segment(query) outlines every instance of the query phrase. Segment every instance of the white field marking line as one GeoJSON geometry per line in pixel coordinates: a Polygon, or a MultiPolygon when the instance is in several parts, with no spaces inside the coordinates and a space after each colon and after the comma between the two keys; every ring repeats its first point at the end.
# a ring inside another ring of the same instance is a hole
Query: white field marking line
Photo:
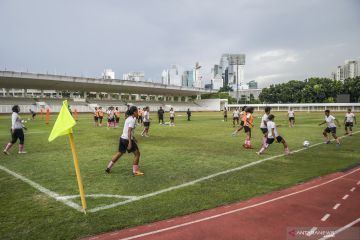
{"type": "Polygon", "coordinates": [[[357,169],[352,171],[348,173],[317,185],[301,190],[291,193],[278,197],[269,200],[254,204],[249,206],[243,207],[226,212],[219,214],[196,220],[166,228],[161,229],[141,234],[121,239],[123,240],[127,240],[134,239],[142,237],[159,233],[175,229],[186,226],[205,221],[217,218],[234,213],[242,211],[269,203],[273,202],[305,192],[328,184],[332,182],[336,181],[356,172],[360,171],[360,168],[357,169]]]}
{"type": "Polygon", "coordinates": [[[355,192],[353,191],[357,188],[355,187],[354,187],[350,189],[351,192],[355,192]]]}
{"type": "Polygon", "coordinates": [[[309,236],[313,235],[317,229],[317,227],[313,227],[313,229],[312,227],[306,235],[309,236]]]}
{"type": "Polygon", "coordinates": [[[326,214],[321,218],[321,222],[322,220],[323,222],[327,220],[330,216],[330,214],[326,214]]]}
{"type": "Polygon", "coordinates": [[[345,195],[344,195],[342,199],[345,200],[350,196],[347,194],[345,195]]]}
{"type": "Polygon", "coordinates": [[[340,228],[333,233],[333,234],[325,236],[319,239],[320,240],[325,240],[329,238],[332,238],[337,234],[351,227],[359,222],[360,222],[360,218],[357,219],[341,228],[340,228]]]}
{"type": "Polygon", "coordinates": [[[340,206],[342,205],[339,203],[338,203],[332,208],[335,210],[340,206]]]}
{"type": "MultiPolygon", "coordinates": [[[[285,154],[282,154],[278,155],[267,158],[246,164],[239,167],[223,171],[203,177],[192,181],[175,186],[164,189],[147,194],[141,196],[135,197],[132,199],[103,206],[94,208],[87,211],[90,212],[96,212],[102,210],[108,209],[127,204],[136,201],[146,198],[152,197],[163,193],[175,190],[196,184],[197,183],[222,175],[228,174],[229,173],[238,171],[258,164],[284,156],[285,156],[285,154]]],[[[295,153],[306,150],[313,147],[324,144],[323,142],[315,144],[314,144],[308,147],[301,148],[297,150],[292,151],[292,153],[295,153]]],[[[353,135],[359,133],[360,133],[360,131],[358,131],[353,133],[353,135]]],[[[344,138],[348,136],[346,135],[347,136],[345,136],[339,138],[344,138]]]]}
{"type": "MultiPolygon", "coordinates": [[[[86,194],[85,197],[96,198],[100,198],[104,197],[109,198],[132,199],[136,198],[136,196],[125,196],[121,195],[103,194],[86,194]]],[[[80,198],[80,195],[70,195],[66,196],[60,196],[56,199],[60,200],[64,200],[71,199],[80,198]]]]}
{"type": "Polygon", "coordinates": [[[12,171],[1,165],[0,164],[0,169],[6,172],[16,178],[28,184],[39,191],[58,201],[59,201],[72,208],[78,211],[82,212],[82,210],[81,206],[71,201],[64,199],[57,199],[61,196],[59,194],[48,189],[38,184],[27,178],[12,171]]]}

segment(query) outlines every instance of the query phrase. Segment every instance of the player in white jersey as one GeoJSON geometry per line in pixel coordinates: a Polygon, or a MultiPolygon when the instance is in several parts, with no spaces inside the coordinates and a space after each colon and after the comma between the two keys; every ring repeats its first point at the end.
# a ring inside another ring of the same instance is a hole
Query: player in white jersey
{"type": "Polygon", "coordinates": [[[24,150],[24,135],[23,128],[26,129],[22,123],[22,120],[19,115],[20,109],[18,105],[16,105],[12,107],[12,112],[13,110],[12,117],[11,136],[11,140],[7,145],[3,151],[4,154],[9,155],[9,151],[12,146],[16,143],[18,139],[20,140],[18,153],[21,154],[27,153],[24,150]]]}
{"type": "Polygon", "coordinates": [[[348,111],[345,115],[344,123],[345,127],[346,135],[352,136],[352,128],[355,123],[356,125],[356,118],[354,114],[355,113],[352,113],[351,109],[348,109],[348,111]]]}
{"type": "Polygon", "coordinates": [[[247,108],[245,105],[243,108],[242,106],[242,111],[240,112],[240,116],[241,122],[240,120],[240,125],[237,130],[235,130],[232,134],[232,136],[236,136],[236,133],[237,135],[239,131],[240,132],[244,127],[244,119],[243,121],[244,116],[246,113],[245,114],[245,109],[247,108]]]}
{"type": "Polygon", "coordinates": [[[294,127],[295,121],[295,113],[291,107],[288,112],[289,123],[289,127],[294,127]]]}
{"type": "Polygon", "coordinates": [[[149,134],[150,120],[149,112],[149,108],[148,106],[144,108],[143,121],[144,126],[144,130],[142,131],[141,136],[149,137],[148,132],[149,134]]]}
{"type": "Polygon", "coordinates": [[[235,123],[236,121],[237,125],[239,125],[239,121],[240,115],[239,108],[236,108],[233,112],[233,127],[235,127],[235,123]]]}
{"type": "Polygon", "coordinates": [[[339,122],[334,116],[330,115],[330,110],[325,110],[325,119],[321,124],[320,122],[319,126],[326,123],[327,124],[327,128],[324,129],[323,134],[326,145],[331,143],[329,138],[328,134],[331,133],[335,140],[338,145],[340,144],[340,139],[337,137],[336,132],[336,126],[335,121],[339,127],[341,126],[339,122]]]}
{"type": "Polygon", "coordinates": [[[122,135],[121,136],[119,144],[118,152],[113,156],[106,169],[106,173],[110,173],[111,169],[118,159],[127,151],[128,153],[133,152],[134,156],[133,165],[133,175],[136,176],[142,176],[145,174],[139,170],[139,164],[140,152],[137,143],[137,142],[134,135],[135,131],[136,124],[136,120],[138,116],[138,110],[136,106],[131,106],[127,112],[127,118],[125,121],[122,135]]]}
{"type": "Polygon", "coordinates": [[[262,130],[263,136],[263,145],[265,145],[266,144],[268,129],[267,127],[268,117],[269,116],[271,111],[271,107],[267,106],[266,108],[265,106],[265,110],[264,108],[265,113],[262,118],[261,120],[260,127],[261,132],[262,130]]]}
{"type": "Polygon", "coordinates": [[[172,107],[169,112],[170,118],[170,126],[175,126],[174,122],[175,116],[175,112],[172,107]]]}
{"type": "Polygon", "coordinates": [[[274,115],[270,114],[269,116],[268,114],[268,119],[267,124],[266,122],[268,132],[267,133],[267,139],[265,143],[262,147],[257,154],[260,155],[276,140],[277,143],[282,143],[284,147],[285,155],[291,154],[290,153],[290,152],[287,144],[284,138],[279,135],[277,129],[276,124],[274,121],[274,115]]]}

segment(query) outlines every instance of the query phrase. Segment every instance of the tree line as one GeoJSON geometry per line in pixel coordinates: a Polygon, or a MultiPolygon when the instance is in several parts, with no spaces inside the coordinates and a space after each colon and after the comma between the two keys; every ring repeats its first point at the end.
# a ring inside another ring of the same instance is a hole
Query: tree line
{"type": "Polygon", "coordinates": [[[337,96],[341,94],[350,94],[350,102],[360,102],[360,77],[345,79],[344,81],[339,81],[326,78],[310,78],[304,81],[292,80],[286,83],[271,85],[267,88],[263,89],[259,96],[259,100],[264,103],[331,103],[336,102],[337,96]]]}

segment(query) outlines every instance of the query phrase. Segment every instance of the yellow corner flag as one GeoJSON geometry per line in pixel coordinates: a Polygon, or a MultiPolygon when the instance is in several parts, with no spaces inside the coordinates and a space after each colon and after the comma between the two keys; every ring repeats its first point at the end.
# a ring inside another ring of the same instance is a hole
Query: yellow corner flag
{"type": "Polygon", "coordinates": [[[49,143],[55,139],[60,136],[62,136],[68,134],[72,153],[74,162],[78,185],[83,209],[85,214],[86,213],[86,209],[87,207],[83,185],[79,167],[77,154],[74,139],[72,129],[72,127],[76,125],[76,122],[72,116],[69,111],[67,100],[65,100],[58,116],[48,139],[49,143]]]}

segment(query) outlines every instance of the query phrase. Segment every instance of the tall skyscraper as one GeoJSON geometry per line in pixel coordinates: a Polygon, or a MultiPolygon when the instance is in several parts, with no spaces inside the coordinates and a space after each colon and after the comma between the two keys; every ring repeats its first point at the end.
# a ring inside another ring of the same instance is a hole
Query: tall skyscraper
{"type": "Polygon", "coordinates": [[[221,76],[223,80],[224,86],[229,86],[233,88],[235,90],[239,88],[242,89],[247,88],[247,86],[244,81],[244,73],[245,59],[246,55],[244,54],[232,54],[226,53],[221,56],[219,65],[214,65],[213,72],[213,76],[214,78],[217,74],[221,75],[221,76]]]}

